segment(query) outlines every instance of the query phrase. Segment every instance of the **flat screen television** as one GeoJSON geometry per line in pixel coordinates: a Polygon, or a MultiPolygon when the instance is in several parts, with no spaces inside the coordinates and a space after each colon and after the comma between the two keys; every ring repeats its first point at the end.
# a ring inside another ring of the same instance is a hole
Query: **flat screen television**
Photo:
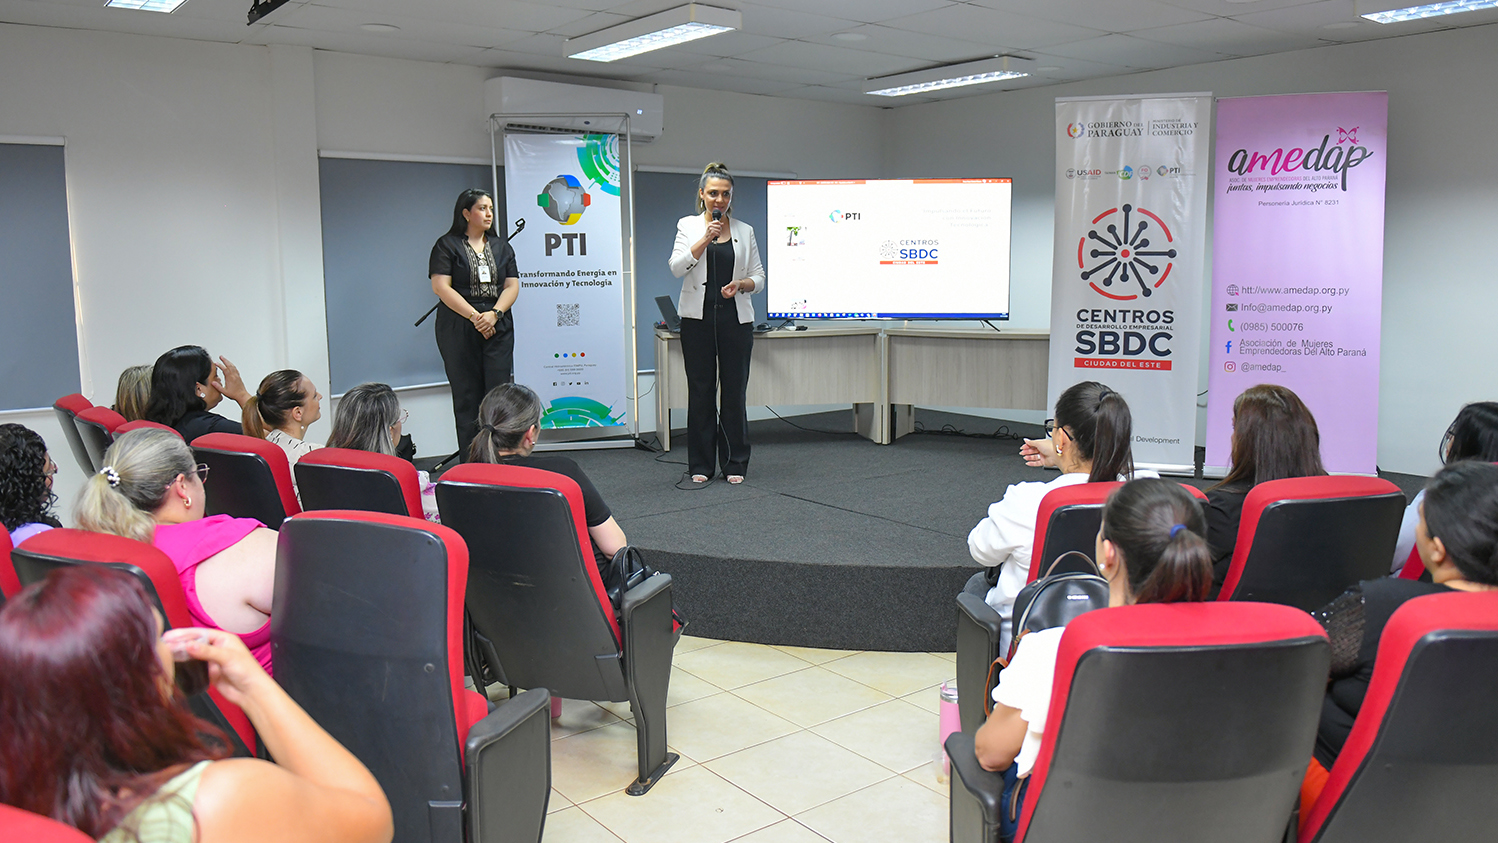
{"type": "Polygon", "coordinates": [[[1004,178],[768,181],[767,190],[767,316],[772,319],[1008,319],[1010,299],[1011,180],[1004,178]]]}

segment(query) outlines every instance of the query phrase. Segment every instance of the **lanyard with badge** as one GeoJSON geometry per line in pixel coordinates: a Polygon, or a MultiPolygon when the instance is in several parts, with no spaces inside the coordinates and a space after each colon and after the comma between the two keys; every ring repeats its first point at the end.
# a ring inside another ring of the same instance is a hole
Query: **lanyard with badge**
{"type": "Polygon", "coordinates": [[[487,289],[492,283],[492,278],[489,263],[486,254],[475,252],[477,258],[479,286],[480,289],[487,289]]]}

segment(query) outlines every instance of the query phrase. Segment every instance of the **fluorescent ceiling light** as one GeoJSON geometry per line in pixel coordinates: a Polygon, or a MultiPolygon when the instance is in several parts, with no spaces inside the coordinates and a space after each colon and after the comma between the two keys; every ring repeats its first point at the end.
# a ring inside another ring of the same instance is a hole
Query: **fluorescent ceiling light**
{"type": "Polygon", "coordinates": [[[682,6],[564,41],[564,54],[570,58],[603,62],[609,62],[655,50],[669,47],[728,31],[741,29],[742,18],[739,12],[691,3],[682,6]]]}
{"type": "Polygon", "coordinates": [[[1357,7],[1361,17],[1380,24],[1388,24],[1480,10],[1498,8],[1498,0],[1455,0],[1404,7],[1400,7],[1393,3],[1384,0],[1384,2],[1358,2],[1357,7]]]}
{"type": "Polygon", "coordinates": [[[1026,60],[1008,56],[1001,56],[995,58],[950,65],[866,80],[863,91],[869,95],[887,96],[900,96],[1025,77],[1030,74],[1017,69],[1026,60]]]}
{"type": "Polygon", "coordinates": [[[107,0],[105,7],[167,13],[171,13],[181,6],[187,0],[107,0]]]}

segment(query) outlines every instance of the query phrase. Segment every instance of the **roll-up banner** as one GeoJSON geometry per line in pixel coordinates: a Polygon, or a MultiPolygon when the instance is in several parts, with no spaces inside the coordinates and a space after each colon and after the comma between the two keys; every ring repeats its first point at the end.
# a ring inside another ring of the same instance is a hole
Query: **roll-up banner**
{"type": "Polygon", "coordinates": [[[1049,371],[1049,407],[1069,385],[1088,380],[1099,381],[1123,394],[1132,410],[1135,465],[1173,473],[1193,473],[1205,235],[1211,94],[1182,94],[1149,96],[1057,99],[1056,214],[1049,371]]]}
{"type": "Polygon", "coordinates": [[[618,136],[613,134],[505,134],[504,159],[506,210],[512,218],[524,217],[529,223],[513,241],[522,289],[514,307],[515,335],[514,369],[516,381],[536,390],[544,405],[541,428],[617,428],[600,434],[621,433],[629,425],[627,397],[631,394],[627,344],[633,341],[626,328],[625,313],[618,136]]]}
{"type": "Polygon", "coordinates": [[[1376,469],[1388,103],[1386,91],[1221,99],[1218,103],[1213,276],[1206,471],[1221,476],[1230,462],[1233,400],[1247,388],[1265,383],[1289,387],[1306,403],[1318,422],[1324,467],[1332,473],[1374,474],[1376,469]]]}

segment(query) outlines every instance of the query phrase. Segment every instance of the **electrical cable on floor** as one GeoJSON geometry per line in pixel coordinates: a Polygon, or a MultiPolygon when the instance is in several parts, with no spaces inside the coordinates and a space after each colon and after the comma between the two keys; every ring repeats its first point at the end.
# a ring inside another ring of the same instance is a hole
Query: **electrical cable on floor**
{"type": "Polygon", "coordinates": [[[1023,441],[1026,437],[1019,433],[1013,431],[1006,425],[1002,425],[991,433],[969,433],[950,424],[943,424],[940,429],[927,429],[918,419],[914,424],[912,433],[930,435],[955,436],[969,438],[992,439],[1002,441],[1023,441]]]}
{"type": "Polygon", "coordinates": [[[846,431],[817,429],[805,427],[792,422],[779,414],[766,404],[765,409],[781,421],[793,427],[803,431],[831,435],[858,435],[856,431],[846,431]]]}

